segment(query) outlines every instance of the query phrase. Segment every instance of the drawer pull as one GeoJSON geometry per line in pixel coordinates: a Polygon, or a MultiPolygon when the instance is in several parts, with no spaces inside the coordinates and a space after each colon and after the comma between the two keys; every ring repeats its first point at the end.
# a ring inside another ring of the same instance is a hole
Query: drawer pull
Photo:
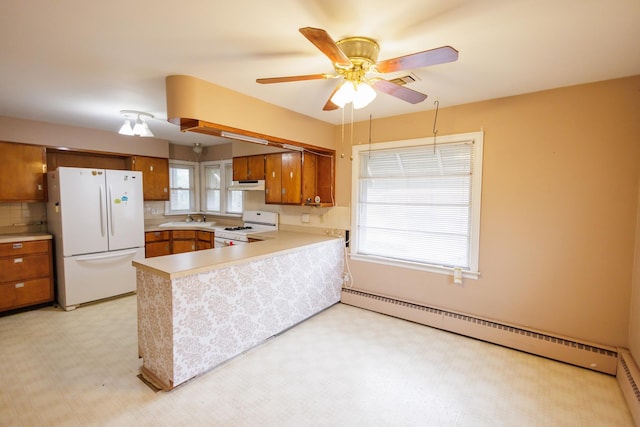
{"type": "Polygon", "coordinates": [[[25,284],[23,283],[25,282],[20,282],[22,283],[17,283],[15,284],[15,288],[23,288],[25,284]]]}
{"type": "Polygon", "coordinates": [[[15,258],[14,260],[14,264],[21,263],[23,262],[23,258],[15,258]]]}
{"type": "Polygon", "coordinates": [[[23,248],[23,244],[21,243],[14,243],[13,245],[13,249],[19,249],[23,248]]]}

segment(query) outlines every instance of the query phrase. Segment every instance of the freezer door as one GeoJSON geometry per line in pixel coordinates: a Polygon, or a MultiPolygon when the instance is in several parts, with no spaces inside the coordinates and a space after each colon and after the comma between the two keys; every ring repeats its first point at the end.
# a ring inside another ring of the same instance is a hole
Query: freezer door
{"type": "Polygon", "coordinates": [[[60,215],[63,253],[65,257],[80,254],[102,252],[108,250],[107,227],[107,217],[105,177],[105,170],[98,169],[59,167],[57,170],[60,199],[54,213],[60,215]]]}
{"type": "Polygon", "coordinates": [[[144,260],[144,248],[136,248],[127,250],[77,256],[64,258],[64,280],[58,283],[57,298],[58,302],[65,310],[69,310],[80,304],[107,298],[136,291],[136,270],[132,265],[132,260],[144,260]]]}
{"type": "Polygon", "coordinates": [[[136,171],[114,170],[106,170],[106,184],[108,215],[108,227],[109,250],[117,250],[144,246],[144,207],[142,183],[142,172],[136,171]]]}

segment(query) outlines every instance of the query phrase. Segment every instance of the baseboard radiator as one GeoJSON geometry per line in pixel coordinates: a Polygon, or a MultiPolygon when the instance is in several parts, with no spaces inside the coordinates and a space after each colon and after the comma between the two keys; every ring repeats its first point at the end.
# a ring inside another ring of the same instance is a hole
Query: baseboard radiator
{"type": "Polygon", "coordinates": [[[631,354],[627,349],[619,349],[618,368],[616,376],[621,389],[634,420],[637,426],[640,426],[640,371],[631,354]]]}
{"type": "Polygon", "coordinates": [[[343,288],[341,302],[347,304],[448,331],[541,356],[612,375],[616,374],[618,363],[618,352],[616,348],[583,342],[542,332],[496,322],[472,316],[395,299],[351,289],[343,288]]]}

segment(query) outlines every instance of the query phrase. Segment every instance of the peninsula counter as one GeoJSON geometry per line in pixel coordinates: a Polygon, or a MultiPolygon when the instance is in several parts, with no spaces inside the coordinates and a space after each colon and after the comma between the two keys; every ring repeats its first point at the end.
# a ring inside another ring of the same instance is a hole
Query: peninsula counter
{"type": "Polygon", "coordinates": [[[152,258],[132,262],[137,270],[138,330],[139,354],[143,359],[142,376],[157,387],[167,391],[205,372],[340,301],[343,273],[344,253],[343,240],[333,236],[282,231],[256,234],[261,241],[248,244],[152,258]]]}

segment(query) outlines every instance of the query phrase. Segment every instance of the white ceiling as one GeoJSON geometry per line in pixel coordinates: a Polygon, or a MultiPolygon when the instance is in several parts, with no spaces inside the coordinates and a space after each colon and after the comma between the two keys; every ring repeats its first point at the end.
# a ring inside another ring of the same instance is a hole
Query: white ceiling
{"type": "Polygon", "coordinates": [[[322,80],[264,85],[255,84],[255,78],[334,72],[331,62],[297,31],[307,26],[325,29],[336,40],[355,35],[373,38],[380,43],[379,61],[449,44],[460,52],[458,61],[412,71],[420,79],[407,87],[430,95],[423,103],[412,105],[381,93],[369,107],[355,112],[356,121],[433,109],[435,99],[444,107],[570,85],[640,74],[640,0],[268,0],[225,1],[217,0],[126,0],[95,1],[77,0],[4,0],[0,17],[0,115],[115,131],[123,123],[119,111],[125,109],[146,111],[157,117],[149,124],[156,136],[186,145],[198,141],[208,145],[215,141],[210,137],[180,133],[177,127],[166,122],[165,76],[175,74],[187,74],[333,124],[341,123],[342,111],[325,112],[321,110],[337,81],[322,80]]]}

